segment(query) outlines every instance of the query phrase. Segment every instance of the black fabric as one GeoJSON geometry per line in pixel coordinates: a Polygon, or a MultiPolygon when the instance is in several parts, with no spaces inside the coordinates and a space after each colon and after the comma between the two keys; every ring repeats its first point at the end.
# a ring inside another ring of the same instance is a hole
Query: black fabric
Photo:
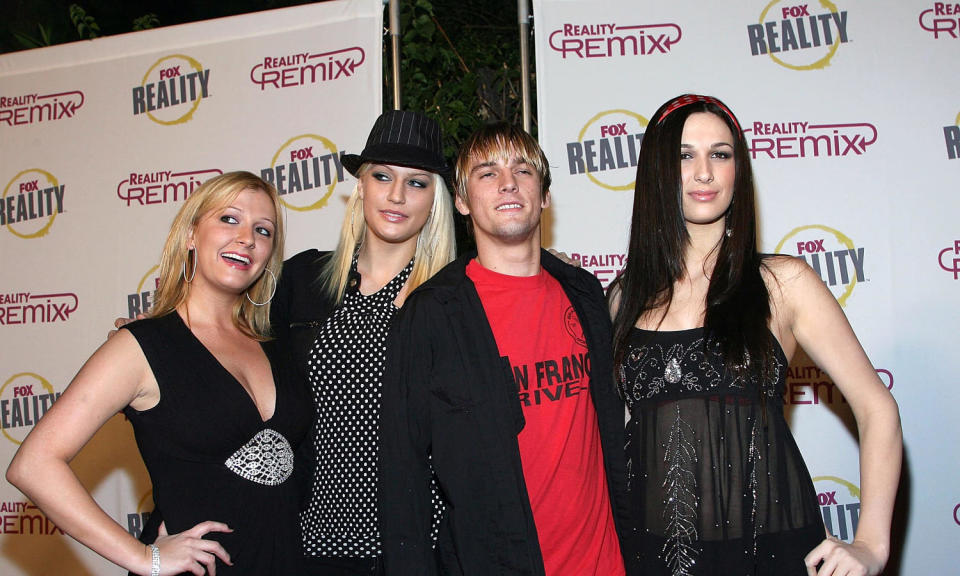
{"type": "MultiPolygon", "coordinates": [[[[389,341],[381,419],[380,494],[382,534],[387,574],[538,575],[545,573],[523,474],[517,435],[523,427],[523,414],[509,363],[501,357],[475,288],[464,272],[473,254],[467,254],[450,264],[411,294],[397,318],[389,341]],[[431,517],[429,481],[431,461],[449,509],[441,523],[438,553],[442,566],[438,569],[429,536],[431,517]]],[[[541,265],[560,283],[581,321],[592,361],[591,394],[596,409],[614,520],[621,538],[628,511],[623,431],[624,409],[613,382],[610,321],[599,282],[590,273],[567,265],[542,250],[541,265]]]]}
{"type": "Polygon", "coordinates": [[[399,165],[428,170],[448,178],[450,169],[443,155],[443,146],[440,127],[438,123],[420,112],[392,110],[383,113],[375,122],[368,137],[364,150],[359,154],[346,154],[341,157],[342,163],[352,175],[356,176],[357,169],[365,162],[399,165]]]}
{"type": "Polygon", "coordinates": [[[300,535],[297,527],[298,497],[292,478],[276,485],[262,484],[242,477],[226,464],[227,459],[264,430],[272,430],[283,436],[294,450],[305,438],[314,417],[305,388],[276,361],[276,350],[269,342],[262,346],[271,362],[276,390],[276,405],[274,415],[264,423],[254,402],[240,384],[192,334],[175,311],[162,317],[138,321],[125,326],[136,338],[159,385],[161,397],[157,406],[141,412],[128,407],[123,410],[133,425],[138,444],[154,488],[154,499],[170,534],[181,532],[205,520],[225,522],[234,532],[208,534],[205,538],[219,541],[231,556],[233,567],[217,562],[217,574],[251,575],[296,573],[299,565],[300,535]]]}
{"type": "Polygon", "coordinates": [[[776,345],[774,369],[764,378],[726,375],[719,344],[704,337],[703,329],[657,332],[634,329],[620,374],[620,385],[632,415],[628,427],[631,502],[635,523],[624,555],[645,575],[806,575],[803,559],[825,537],[824,527],[812,481],[783,415],[783,394],[788,363],[781,349],[776,345]]]}

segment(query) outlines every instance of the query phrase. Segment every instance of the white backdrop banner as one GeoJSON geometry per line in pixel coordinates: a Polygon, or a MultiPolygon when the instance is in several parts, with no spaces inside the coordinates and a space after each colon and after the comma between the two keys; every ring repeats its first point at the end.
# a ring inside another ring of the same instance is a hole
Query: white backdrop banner
{"type": "MultiPolygon", "coordinates": [[[[722,98],[738,115],[749,143],[758,189],[763,250],[803,257],[821,276],[842,305],[879,374],[900,403],[905,439],[905,469],[894,529],[894,557],[887,574],[954,574],[960,561],[960,464],[955,413],[960,397],[960,379],[952,362],[960,317],[960,242],[958,180],[960,165],[960,77],[955,72],[960,54],[960,4],[939,2],[842,0],[801,3],[764,0],[720,3],[701,0],[677,3],[642,0],[534,0],[539,136],[553,169],[553,204],[547,242],[577,258],[606,285],[623,267],[630,222],[637,155],[650,116],[666,100],[687,91],[722,98]]],[[[806,357],[794,359],[786,392],[788,417],[814,478],[825,522],[838,537],[850,541],[859,519],[858,446],[853,415],[829,378],[806,357]]]]}
{"type": "MultiPolygon", "coordinates": [[[[259,174],[279,187],[287,212],[287,255],[309,247],[333,248],[353,181],[340,162],[341,153],[361,150],[369,128],[382,109],[381,41],[383,5],[380,0],[337,0],[0,56],[0,430],[0,466],[4,471],[21,441],[62,392],[84,361],[105,338],[115,316],[131,317],[151,306],[162,245],[174,215],[186,197],[210,176],[239,168],[259,174]]],[[[126,573],[66,537],[16,489],[0,479],[0,573],[9,576],[120,574],[126,573]]],[[[127,421],[116,415],[72,463],[76,473],[108,514],[137,536],[152,506],[151,488],[127,421]]]]}

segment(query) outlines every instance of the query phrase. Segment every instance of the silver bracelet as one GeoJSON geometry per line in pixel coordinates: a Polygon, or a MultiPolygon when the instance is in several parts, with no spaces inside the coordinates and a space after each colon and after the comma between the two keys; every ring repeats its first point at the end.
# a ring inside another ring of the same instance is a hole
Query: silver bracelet
{"type": "Polygon", "coordinates": [[[148,544],[151,551],[151,567],[150,576],[160,576],[160,552],[158,547],[154,544],[148,544]]]}

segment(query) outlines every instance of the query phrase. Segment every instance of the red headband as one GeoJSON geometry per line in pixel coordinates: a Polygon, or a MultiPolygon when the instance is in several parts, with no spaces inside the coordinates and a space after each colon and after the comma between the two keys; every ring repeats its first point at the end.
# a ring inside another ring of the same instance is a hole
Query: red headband
{"type": "Polygon", "coordinates": [[[658,126],[670,114],[676,110],[685,106],[699,102],[712,104],[720,108],[728,117],[736,127],[738,131],[742,132],[740,126],[732,112],[721,102],[715,98],[709,96],[689,94],[678,98],[665,109],[657,120],[658,126]]]}

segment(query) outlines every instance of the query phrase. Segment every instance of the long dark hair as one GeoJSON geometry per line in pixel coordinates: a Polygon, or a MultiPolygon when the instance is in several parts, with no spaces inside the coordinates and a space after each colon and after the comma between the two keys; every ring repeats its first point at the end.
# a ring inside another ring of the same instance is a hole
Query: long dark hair
{"type": "Polygon", "coordinates": [[[716,250],[717,255],[706,298],[705,334],[720,345],[727,371],[738,375],[766,373],[774,364],[773,337],[768,328],[770,314],[769,295],[761,273],[762,259],[757,250],[754,182],[746,143],[738,122],[728,107],[715,98],[684,94],[663,104],[653,116],[644,134],[638,164],[627,263],[622,274],[610,290],[610,296],[620,300],[613,321],[615,363],[620,366],[626,353],[632,328],[644,314],[663,307],[664,315],[673,298],[674,286],[685,275],[684,254],[690,240],[682,210],[680,154],[683,127],[688,116],[700,112],[711,113],[722,119],[733,134],[735,177],[732,203],[725,217],[730,234],[723,236],[716,250]]]}

